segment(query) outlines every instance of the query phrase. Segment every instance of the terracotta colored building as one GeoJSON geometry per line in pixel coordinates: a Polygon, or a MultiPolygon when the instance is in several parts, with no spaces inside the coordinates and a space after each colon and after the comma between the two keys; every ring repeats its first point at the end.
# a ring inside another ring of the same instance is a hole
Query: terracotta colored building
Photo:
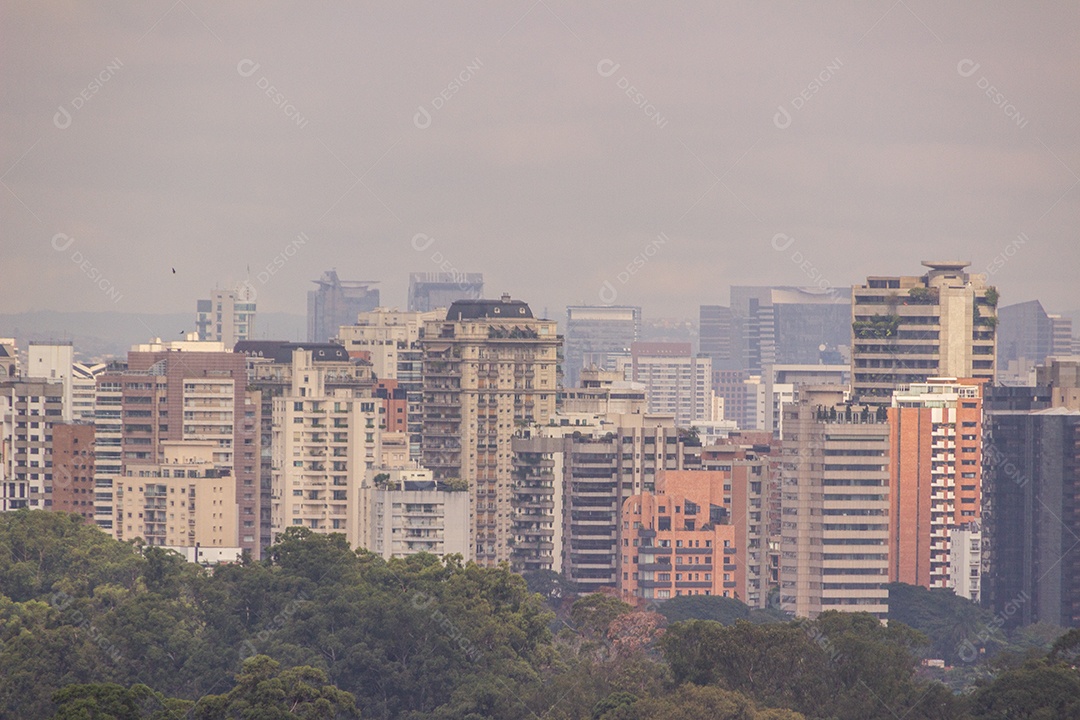
{"type": "Polygon", "coordinates": [[[737,561],[735,542],[736,528],[730,522],[729,510],[724,501],[726,474],[721,471],[669,471],[660,476],[655,493],[647,492],[631,496],[624,501],[622,508],[623,555],[618,587],[623,600],[650,599],[662,600],[683,595],[719,595],[741,599],[745,597],[745,569],[737,561]]]}
{"type": "Polygon", "coordinates": [[[71,424],[55,424],[53,428],[53,461],[51,510],[79,514],[90,523],[94,522],[94,429],[93,425],[71,424]]]}
{"type": "Polygon", "coordinates": [[[927,382],[903,386],[895,392],[889,413],[890,433],[890,505],[889,580],[932,588],[952,588],[957,594],[977,601],[979,597],[979,565],[977,555],[971,558],[961,573],[952,571],[953,544],[961,543],[966,554],[973,540],[981,540],[978,527],[981,516],[982,456],[982,380],[931,377],[927,382]]]}

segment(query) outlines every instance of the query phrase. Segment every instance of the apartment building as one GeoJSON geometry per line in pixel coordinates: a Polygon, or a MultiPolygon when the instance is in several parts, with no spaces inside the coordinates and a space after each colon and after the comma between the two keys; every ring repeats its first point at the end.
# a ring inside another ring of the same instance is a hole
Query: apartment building
{"type": "Polygon", "coordinates": [[[378,468],[369,471],[371,482],[365,482],[363,493],[367,496],[363,502],[365,508],[365,547],[384,558],[403,557],[423,552],[441,556],[454,555],[467,556],[469,549],[469,495],[464,488],[438,488],[429,469],[417,468],[378,468]]]}
{"type": "Polygon", "coordinates": [[[161,442],[161,462],[126,466],[124,475],[118,479],[115,488],[121,534],[128,539],[140,538],[145,544],[175,549],[185,555],[194,550],[198,561],[206,560],[197,549],[213,549],[215,560],[239,561],[243,552],[240,543],[240,514],[236,499],[236,481],[229,467],[223,467],[216,457],[218,448],[213,440],[182,440],[161,442]]]}
{"type": "Polygon", "coordinates": [[[119,522],[118,481],[132,470],[137,478],[142,466],[161,466],[166,442],[205,441],[214,444],[211,459],[217,473],[235,478],[235,502],[239,509],[239,548],[259,557],[259,491],[258,486],[260,407],[258,399],[247,391],[247,364],[244,355],[228,351],[219,342],[185,341],[165,342],[156,341],[130,349],[126,366],[99,374],[95,416],[95,516],[98,526],[120,539],[126,539],[127,523],[119,522]]]}
{"type": "Polygon", "coordinates": [[[339,327],[353,323],[359,313],[372,311],[380,305],[380,291],[376,286],[378,281],[355,281],[341,280],[335,270],[324,271],[320,279],[313,281],[318,288],[307,293],[307,341],[322,343],[330,341],[337,333],[339,327]]]}
{"type": "Polygon", "coordinates": [[[986,275],[966,273],[967,262],[923,261],[928,273],[921,276],[870,276],[865,285],[855,287],[852,308],[853,333],[852,372],[854,400],[877,407],[891,404],[892,393],[898,386],[924,382],[931,377],[973,378],[994,382],[998,291],[986,283],[986,275]]]}
{"type": "Polygon", "coordinates": [[[696,470],[662,473],[657,491],[632,495],[622,503],[622,567],[617,586],[624,601],[661,600],[690,595],[717,595],[740,599],[740,578],[745,591],[744,570],[737,561],[734,526],[730,522],[730,508],[724,505],[724,485],[730,479],[720,472],[696,470]]]}
{"type": "Polygon", "coordinates": [[[631,347],[631,373],[628,379],[645,385],[649,412],[670,414],[674,416],[676,425],[689,428],[697,421],[711,421],[713,408],[712,369],[710,357],[692,355],[690,343],[634,343],[631,347]]]}
{"type": "Polygon", "coordinates": [[[884,413],[845,403],[845,391],[835,386],[802,387],[795,402],[785,406],[782,460],[780,594],[781,608],[800,617],[814,618],[823,611],[869,612],[884,620],[888,611],[890,493],[889,488],[890,426],[884,413]]]}
{"type": "Polygon", "coordinates": [[[256,304],[253,289],[245,285],[237,289],[229,290],[213,289],[210,299],[202,299],[197,301],[195,340],[222,343],[226,349],[230,349],[239,341],[255,339],[256,304]]]}
{"type": "Polygon", "coordinates": [[[64,399],[62,384],[33,379],[0,381],[0,511],[14,510],[22,508],[46,509],[50,506],[54,471],[53,462],[54,426],[62,422],[64,399]]]}
{"type": "Polygon", "coordinates": [[[360,517],[360,489],[367,472],[380,462],[381,430],[380,401],[371,397],[356,397],[350,388],[330,388],[327,381],[337,373],[336,368],[316,363],[310,350],[295,349],[293,353],[291,385],[288,391],[273,400],[271,521],[271,532],[274,537],[288,527],[305,527],[320,533],[343,533],[354,548],[365,543],[360,517]]]}
{"type": "Polygon", "coordinates": [[[53,464],[51,494],[51,510],[77,514],[90,524],[94,522],[94,500],[95,494],[94,475],[95,469],[94,442],[94,426],[89,424],[57,424],[53,425],[53,464]]]}
{"type": "Polygon", "coordinates": [[[968,599],[978,600],[979,566],[967,566],[962,577],[954,577],[952,550],[968,554],[972,538],[980,542],[982,467],[982,381],[948,378],[932,378],[925,382],[902,386],[895,391],[888,413],[890,429],[890,580],[929,588],[968,589],[968,599]]]}
{"type": "Polygon", "coordinates": [[[355,397],[370,396],[373,383],[370,364],[350,358],[343,346],[330,343],[296,343],[281,341],[246,341],[237,343],[234,350],[245,357],[248,370],[248,390],[253,402],[259,405],[259,489],[260,497],[259,542],[263,552],[272,542],[271,496],[273,479],[272,443],[273,439],[273,402],[292,389],[293,375],[293,355],[296,350],[309,350],[312,363],[322,368],[324,387],[330,390],[344,390],[355,397]]]}
{"type": "Polygon", "coordinates": [[[433,470],[434,478],[440,485],[462,480],[469,486],[471,555],[481,565],[492,566],[509,559],[512,534],[512,441],[517,427],[546,422],[555,414],[560,340],[555,321],[536,319],[528,305],[505,295],[499,300],[459,300],[452,305],[443,321],[427,321],[421,343],[423,350],[423,465],[433,470]]]}

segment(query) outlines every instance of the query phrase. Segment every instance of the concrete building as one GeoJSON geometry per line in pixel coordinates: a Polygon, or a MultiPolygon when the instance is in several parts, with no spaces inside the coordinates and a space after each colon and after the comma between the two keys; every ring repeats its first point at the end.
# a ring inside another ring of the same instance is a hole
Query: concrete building
{"type": "Polygon", "coordinates": [[[484,293],[483,273],[431,272],[410,273],[407,309],[414,312],[427,312],[449,307],[458,300],[483,299],[484,293]]]}
{"type": "Polygon", "coordinates": [[[889,551],[889,425],[883,413],[845,403],[845,390],[834,386],[802,387],[795,403],[785,406],[782,464],[780,592],[781,608],[800,617],[816,618],[822,611],[869,612],[884,620],[888,611],[889,551]]]}
{"type": "MultiPolygon", "coordinates": [[[[548,569],[562,573],[586,593],[616,587],[620,576],[621,514],[624,500],[634,493],[654,492],[660,473],[700,466],[700,456],[684,432],[675,427],[672,416],[637,413],[624,415],[595,412],[556,416],[553,423],[520,429],[513,441],[513,540],[511,566],[520,572],[548,569]]],[[[594,408],[604,407],[602,398],[594,408]]]]}
{"type": "Polygon", "coordinates": [[[634,343],[631,347],[632,365],[628,379],[645,385],[649,413],[670,414],[674,416],[676,425],[689,428],[697,421],[710,421],[718,418],[712,417],[713,401],[711,358],[701,356],[693,356],[690,343],[634,343]]]}
{"type": "Polygon", "coordinates": [[[94,470],[95,466],[94,447],[94,426],[87,424],[58,424],[53,425],[53,462],[50,510],[78,514],[88,523],[94,523],[94,470]]]}
{"type": "Polygon", "coordinates": [[[1044,364],[1047,358],[1053,356],[1065,356],[1073,354],[1072,343],[1072,323],[1070,318],[1048,314],[1038,300],[1001,307],[998,311],[997,342],[997,380],[999,384],[1012,385],[1034,385],[1034,372],[1036,367],[1044,364]]]}
{"type": "Polygon", "coordinates": [[[516,427],[547,422],[555,414],[560,340],[555,321],[536,319],[527,304],[504,295],[500,300],[463,300],[453,303],[444,320],[427,322],[421,344],[423,351],[423,465],[433,470],[435,480],[441,484],[461,480],[469,486],[471,558],[488,567],[509,559],[512,533],[512,441],[516,427]]]}
{"type": "Polygon", "coordinates": [[[423,427],[422,404],[422,352],[419,341],[423,333],[425,323],[443,319],[446,311],[403,312],[396,309],[378,308],[370,312],[359,313],[353,323],[339,328],[337,339],[352,356],[370,359],[374,376],[380,381],[394,381],[406,401],[406,420],[410,437],[412,459],[419,460],[423,427]]]}
{"type": "Polygon", "coordinates": [[[889,485],[890,493],[890,580],[929,588],[968,589],[968,599],[978,600],[979,567],[965,568],[963,577],[953,577],[953,548],[964,554],[972,537],[981,538],[978,529],[981,513],[983,415],[981,381],[949,378],[931,378],[926,382],[902,386],[895,391],[888,413],[890,429],[889,485]]]}
{"type": "Polygon", "coordinates": [[[94,419],[96,400],[97,376],[105,372],[108,367],[106,363],[85,363],[75,362],[72,367],[72,422],[79,422],[92,423],[94,419]]]}
{"type": "Polygon", "coordinates": [[[736,371],[741,368],[738,352],[739,345],[736,336],[737,325],[730,307],[717,305],[700,305],[699,310],[699,352],[711,359],[714,372],[721,370],[736,371]]]}
{"type": "Polygon", "coordinates": [[[733,595],[752,607],[767,608],[770,590],[779,586],[780,496],[778,464],[773,458],[778,455],[778,447],[773,447],[772,438],[737,433],[715,444],[706,444],[702,449],[700,470],[718,473],[723,481],[723,507],[728,508],[730,525],[734,528],[734,558],[733,578],[736,584],[733,595]]]}
{"type": "Polygon", "coordinates": [[[335,269],[324,272],[319,280],[312,281],[319,287],[307,293],[307,341],[324,343],[336,336],[340,326],[354,323],[359,313],[372,311],[380,305],[380,294],[375,281],[340,281],[335,269]]]}
{"type": "Polygon", "coordinates": [[[871,276],[865,285],[855,288],[852,308],[853,334],[852,368],[853,396],[857,401],[875,406],[889,406],[894,389],[901,385],[924,382],[930,377],[961,377],[993,381],[995,376],[995,339],[997,290],[986,284],[986,276],[966,273],[967,262],[923,261],[929,272],[921,276],[871,276]]]}
{"type": "Polygon", "coordinates": [[[328,389],[328,380],[337,370],[314,362],[311,350],[296,349],[293,353],[291,386],[287,392],[273,400],[271,534],[275,537],[288,527],[304,527],[320,533],[344,533],[352,547],[362,546],[365,541],[360,509],[360,489],[368,471],[379,463],[381,438],[380,404],[375,398],[357,398],[350,388],[328,389]]]}
{"type": "Polygon", "coordinates": [[[982,598],[984,606],[998,615],[1006,629],[1041,622],[1063,627],[1080,627],[1080,553],[1076,550],[1080,531],[1080,408],[1069,406],[1068,382],[1075,383],[1080,361],[1071,358],[1067,360],[1052,359],[1048,368],[1040,370],[1043,379],[1054,377],[1058,383],[1053,389],[1049,386],[992,388],[987,394],[987,443],[984,467],[985,496],[982,529],[986,540],[984,544],[982,598]]]}
{"type": "Polygon", "coordinates": [[[54,467],[53,458],[54,426],[62,422],[63,400],[63,388],[62,384],[33,379],[0,381],[0,512],[22,508],[45,509],[50,505],[54,467]]]}
{"type": "Polygon", "coordinates": [[[235,290],[213,290],[209,299],[197,301],[196,328],[195,339],[206,342],[220,342],[229,350],[239,341],[254,339],[255,333],[256,304],[253,291],[248,285],[235,290]]]}
{"type": "Polygon", "coordinates": [[[631,345],[641,339],[641,308],[636,306],[568,306],[565,338],[564,387],[577,387],[582,369],[593,367],[611,371],[616,370],[615,356],[625,356],[630,350],[631,345]]]}
{"type": "Polygon", "coordinates": [[[182,441],[202,441],[213,443],[212,469],[221,476],[235,477],[234,501],[239,510],[239,548],[259,557],[259,491],[258,486],[260,407],[258,399],[247,392],[246,356],[226,350],[222,343],[189,341],[163,342],[158,340],[131,348],[126,367],[99,374],[95,418],[95,516],[98,526],[120,539],[126,539],[127,522],[117,522],[120,509],[117,484],[123,477],[139,477],[138,472],[163,465],[167,444],[182,441]]]}
{"type": "Polygon", "coordinates": [[[247,341],[236,344],[234,351],[244,356],[247,363],[249,395],[260,406],[259,449],[259,482],[260,504],[259,531],[261,550],[265,551],[273,541],[271,516],[273,472],[272,444],[273,440],[273,401],[291,391],[293,380],[293,355],[296,350],[308,350],[313,364],[323,369],[324,387],[332,391],[340,389],[355,397],[370,397],[374,385],[369,364],[350,358],[344,347],[330,343],[293,343],[282,341],[247,341]]]}
{"type": "Polygon", "coordinates": [[[128,466],[115,487],[121,535],[127,539],[141,538],[148,545],[172,548],[185,553],[189,549],[212,548],[234,560],[238,560],[243,551],[239,542],[239,510],[236,500],[236,482],[228,467],[223,469],[215,458],[218,449],[215,441],[199,440],[161,442],[162,462],[128,466]]]}
{"type": "Polygon", "coordinates": [[[734,366],[756,376],[762,374],[766,365],[777,364],[839,364],[847,361],[850,343],[850,289],[782,286],[732,286],[730,292],[730,307],[732,318],[733,362],[739,363],[734,366]]]}
{"type": "Polygon", "coordinates": [[[25,374],[27,378],[40,379],[47,382],[60,384],[63,389],[62,422],[69,423],[73,421],[74,415],[73,375],[74,351],[71,341],[31,341],[29,345],[27,366],[25,374]]]}
{"type": "Polygon", "coordinates": [[[376,468],[368,473],[373,479],[365,484],[364,493],[369,496],[363,503],[367,507],[365,547],[385,559],[408,556],[423,552],[440,556],[455,555],[467,557],[470,549],[469,538],[469,494],[463,489],[438,489],[430,470],[418,468],[376,468]]]}
{"type": "Polygon", "coordinates": [[[619,580],[619,592],[625,601],[660,600],[689,595],[716,595],[738,598],[740,568],[736,559],[735,528],[730,523],[730,509],[724,505],[724,486],[726,479],[722,473],[697,470],[685,472],[667,472],[662,475],[657,491],[631,495],[622,504],[622,568],[619,580]]]}

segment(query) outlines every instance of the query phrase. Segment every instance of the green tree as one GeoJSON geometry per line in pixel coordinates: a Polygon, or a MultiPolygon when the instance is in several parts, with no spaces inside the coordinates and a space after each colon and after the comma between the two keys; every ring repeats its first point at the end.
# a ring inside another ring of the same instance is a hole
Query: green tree
{"type": "Polygon", "coordinates": [[[236,685],[225,695],[207,695],[196,703],[191,715],[197,720],[340,720],[359,717],[353,696],[331,685],[325,672],[311,667],[297,667],[281,670],[279,663],[264,655],[257,655],[246,660],[236,678],[236,685]]]}
{"type": "Polygon", "coordinates": [[[172,720],[185,715],[192,705],[190,701],[168,698],[144,685],[138,684],[129,688],[113,683],[69,685],[53,694],[52,699],[57,708],[54,720],[172,720]]]}

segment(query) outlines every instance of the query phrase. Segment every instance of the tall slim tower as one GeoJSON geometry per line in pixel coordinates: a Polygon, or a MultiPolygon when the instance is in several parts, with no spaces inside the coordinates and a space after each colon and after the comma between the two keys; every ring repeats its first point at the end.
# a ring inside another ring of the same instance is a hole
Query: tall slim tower
{"type": "Polygon", "coordinates": [[[340,281],[335,269],[324,272],[319,280],[314,281],[318,286],[318,290],[309,291],[307,297],[307,341],[312,342],[326,342],[337,335],[339,326],[355,323],[358,313],[371,311],[378,307],[380,300],[379,290],[374,287],[376,281],[340,281]]]}
{"type": "Polygon", "coordinates": [[[470,541],[477,563],[490,566],[509,559],[512,521],[512,437],[519,426],[547,422],[556,409],[558,355],[561,344],[556,321],[536,319],[527,304],[504,295],[498,300],[461,300],[452,304],[444,321],[427,321],[421,343],[423,351],[423,465],[431,469],[438,483],[467,483],[470,495],[470,541]]]}
{"type": "Polygon", "coordinates": [[[982,403],[981,382],[964,379],[934,378],[925,383],[915,383],[896,391],[888,413],[890,428],[890,580],[930,588],[948,588],[973,601],[979,601],[980,565],[969,561],[960,572],[953,572],[953,562],[970,553],[971,541],[981,544],[982,430],[982,403]]]}
{"type": "Polygon", "coordinates": [[[197,339],[201,341],[221,342],[227,349],[231,349],[237,342],[254,338],[256,305],[253,292],[247,285],[235,290],[213,290],[210,299],[199,300],[197,304],[196,329],[197,339]]]}
{"type": "Polygon", "coordinates": [[[852,374],[854,396],[857,401],[877,406],[889,406],[894,389],[901,385],[924,382],[931,377],[946,377],[994,380],[998,292],[986,283],[986,276],[964,272],[968,262],[923,261],[929,272],[922,276],[869,276],[866,285],[856,287],[853,292],[852,315],[853,325],[852,374]]]}

